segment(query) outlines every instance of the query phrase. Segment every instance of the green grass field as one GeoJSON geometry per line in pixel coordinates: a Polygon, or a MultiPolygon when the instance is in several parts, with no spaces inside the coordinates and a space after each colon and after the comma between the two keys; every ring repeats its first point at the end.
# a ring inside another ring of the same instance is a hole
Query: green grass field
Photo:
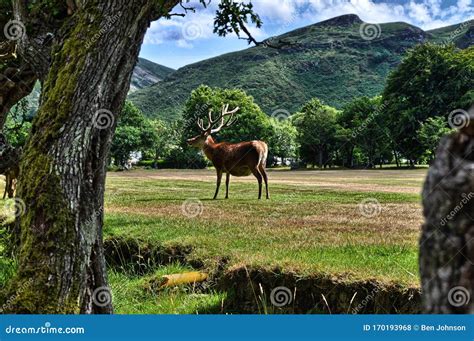
{"type": "MultiPolygon", "coordinates": [[[[417,255],[418,234],[422,222],[420,192],[426,169],[419,170],[327,171],[269,171],[271,200],[257,200],[257,184],[253,178],[231,178],[230,198],[225,201],[223,186],[218,200],[211,200],[215,187],[215,176],[213,170],[166,171],[142,170],[120,173],[109,173],[107,183],[105,237],[135,238],[143,243],[167,246],[192,246],[192,257],[208,265],[222,257],[230,258],[230,267],[244,265],[272,268],[276,266],[304,275],[319,273],[331,274],[349,280],[368,279],[401,284],[405,286],[418,286],[417,255]],[[369,211],[367,217],[361,213],[360,204],[371,197],[380,203],[380,213],[369,211]]],[[[168,307],[171,312],[180,311],[180,301],[190,313],[201,304],[204,311],[208,311],[210,302],[217,308],[220,295],[196,298],[186,304],[181,301],[187,296],[175,292],[175,308],[168,307]]],[[[116,274],[112,274],[112,283],[125,279],[116,274]]],[[[141,279],[131,279],[128,285],[132,286],[141,279]]],[[[126,309],[118,305],[118,311],[130,312],[126,309]]]]}
{"type": "MultiPolygon", "coordinates": [[[[325,274],[348,280],[376,280],[383,283],[397,283],[407,287],[418,286],[417,244],[422,218],[420,200],[421,185],[427,169],[411,170],[355,170],[299,171],[277,170],[269,171],[270,200],[257,200],[257,184],[255,178],[231,178],[229,199],[225,200],[225,185],[221,186],[219,200],[211,200],[215,187],[214,170],[137,170],[126,172],[110,172],[107,176],[104,239],[117,239],[136,240],[139,244],[165,247],[188,247],[193,250],[187,259],[196,260],[208,267],[225,257],[229,260],[228,267],[255,266],[271,269],[276,267],[302,275],[325,274]],[[379,201],[380,205],[360,206],[365,200],[379,201]]],[[[155,292],[146,289],[148,281],[156,276],[190,270],[188,265],[173,265],[159,266],[142,276],[115,268],[110,269],[109,274],[116,311],[120,313],[195,313],[218,312],[226,295],[211,290],[204,292],[187,286],[155,292]]]]}

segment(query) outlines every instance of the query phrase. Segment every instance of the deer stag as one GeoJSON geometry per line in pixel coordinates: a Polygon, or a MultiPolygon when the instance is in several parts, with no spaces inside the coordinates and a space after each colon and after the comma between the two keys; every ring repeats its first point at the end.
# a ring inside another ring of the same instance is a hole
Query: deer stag
{"type": "Polygon", "coordinates": [[[216,143],[211,135],[220,131],[221,129],[229,127],[237,121],[233,115],[239,110],[239,106],[232,111],[228,111],[229,104],[223,105],[222,110],[218,118],[212,119],[212,109],[208,114],[208,126],[204,127],[202,119],[198,119],[197,124],[201,132],[200,134],[186,141],[189,145],[202,150],[206,156],[213,164],[217,173],[217,185],[214,197],[215,200],[218,194],[223,172],[226,172],[226,199],[228,198],[228,194],[230,175],[237,176],[247,176],[252,174],[257,178],[259,186],[259,192],[258,199],[261,199],[262,189],[262,178],[265,182],[266,198],[269,199],[268,184],[268,180],[265,168],[268,151],[267,143],[258,140],[236,143],[235,144],[226,142],[216,143]],[[217,127],[213,128],[216,123],[218,123],[217,127]],[[228,116],[227,120],[224,119],[228,116]]]}

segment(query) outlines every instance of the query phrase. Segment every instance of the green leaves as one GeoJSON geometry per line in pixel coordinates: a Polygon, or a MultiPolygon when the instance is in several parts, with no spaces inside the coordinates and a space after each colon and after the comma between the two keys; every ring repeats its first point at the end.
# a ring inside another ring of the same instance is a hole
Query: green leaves
{"type": "Polygon", "coordinates": [[[389,76],[383,95],[383,101],[386,106],[387,122],[392,139],[397,142],[397,149],[409,159],[415,161],[421,158],[425,150],[423,146],[417,138],[417,133],[424,122],[431,117],[447,117],[452,110],[459,109],[468,109],[473,102],[474,74],[474,47],[463,50],[459,50],[452,46],[443,46],[431,44],[423,44],[410,51],[398,68],[389,76]]]}
{"type": "Polygon", "coordinates": [[[432,160],[434,157],[436,149],[437,148],[442,137],[448,134],[454,130],[449,128],[446,125],[446,118],[439,116],[441,117],[432,117],[428,118],[425,122],[421,123],[420,127],[417,132],[418,138],[424,150],[428,160],[432,160]]]}
{"type": "Polygon", "coordinates": [[[336,143],[337,121],[338,110],[324,104],[318,99],[312,99],[304,105],[301,111],[301,115],[295,120],[295,124],[298,130],[298,141],[300,144],[300,157],[306,162],[320,166],[325,166],[331,157],[331,153],[334,149],[336,143]]]}
{"type": "Polygon", "coordinates": [[[234,33],[241,39],[246,39],[249,44],[252,43],[259,44],[251,35],[249,31],[245,25],[249,23],[249,22],[253,24],[258,28],[262,27],[262,22],[258,14],[253,11],[253,5],[251,2],[247,3],[239,2],[232,0],[221,0],[217,11],[214,23],[214,33],[216,33],[220,36],[225,36],[230,33],[234,33]],[[245,38],[241,38],[242,31],[247,37],[245,38]]]}
{"type": "Polygon", "coordinates": [[[268,118],[253,100],[253,98],[240,89],[231,89],[211,88],[207,86],[200,86],[192,92],[190,98],[186,103],[183,115],[184,122],[183,127],[183,140],[201,133],[196,124],[198,118],[204,119],[204,125],[207,124],[209,110],[212,110],[214,118],[221,111],[222,105],[229,104],[229,111],[238,106],[240,109],[235,115],[237,122],[230,128],[224,129],[215,136],[216,139],[231,142],[238,142],[248,140],[262,139],[264,140],[270,136],[270,132],[271,126],[268,118]]]}
{"type": "Polygon", "coordinates": [[[154,152],[154,149],[160,141],[159,139],[157,127],[150,120],[146,119],[142,112],[138,109],[130,102],[126,102],[122,111],[119,117],[118,123],[111,149],[111,156],[118,166],[125,166],[132,152],[140,152],[144,153],[151,150],[154,152]]]}
{"type": "Polygon", "coordinates": [[[207,125],[208,119],[208,113],[211,109],[214,117],[221,111],[222,105],[229,104],[229,111],[238,106],[241,109],[234,115],[237,119],[236,123],[228,128],[222,130],[213,138],[218,141],[235,142],[258,140],[264,140],[269,146],[269,159],[276,157],[286,158],[295,156],[296,150],[296,129],[289,120],[280,121],[268,117],[253,100],[253,98],[240,89],[229,89],[213,88],[202,85],[193,91],[185,106],[182,123],[182,144],[184,151],[186,148],[184,141],[188,138],[198,135],[200,132],[196,125],[197,119],[204,119],[204,125],[207,125]]]}

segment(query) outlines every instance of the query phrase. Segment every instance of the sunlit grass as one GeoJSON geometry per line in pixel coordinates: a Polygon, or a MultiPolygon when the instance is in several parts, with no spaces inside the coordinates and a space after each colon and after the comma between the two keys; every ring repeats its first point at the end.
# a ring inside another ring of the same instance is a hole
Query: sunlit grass
{"type": "Polygon", "coordinates": [[[222,303],[226,296],[224,293],[210,292],[202,292],[191,285],[168,288],[152,291],[147,284],[151,279],[165,275],[190,271],[187,268],[176,265],[165,266],[158,268],[154,273],[144,276],[137,276],[129,275],[119,272],[113,270],[109,271],[109,280],[112,292],[113,302],[115,313],[122,314],[194,314],[217,313],[221,312],[222,303]]]}
{"type": "MultiPolygon", "coordinates": [[[[192,251],[187,260],[200,260],[206,268],[224,257],[229,259],[228,268],[242,265],[293,271],[299,276],[323,274],[350,281],[375,279],[384,282],[396,282],[408,286],[418,285],[417,249],[419,230],[422,220],[419,189],[426,170],[383,171],[296,171],[281,170],[269,172],[271,200],[257,200],[257,182],[251,177],[231,180],[230,199],[224,201],[224,185],[219,200],[211,200],[215,187],[215,176],[212,170],[197,171],[137,171],[118,173],[109,173],[106,190],[105,238],[135,239],[149,245],[174,246],[192,246],[192,251]],[[358,205],[366,198],[376,199],[380,204],[380,212],[372,217],[362,215],[358,205]],[[193,217],[186,213],[186,204],[191,197],[200,214],[193,217]]],[[[226,294],[208,289],[204,291],[190,285],[151,291],[148,282],[163,275],[193,270],[183,265],[160,266],[156,264],[143,277],[133,272],[111,267],[108,271],[115,312],[122,314],[189,314],[222,313],[226,294]]],[[[14,260],[4,257],[0,261],[0,290],[13,275],[18,267],[14,260]]],[[[262,313],[271,312],[265,310],[262,302],[262,313]]]]}
{"type": "MultiPolygon", "coordinates": [[[[105,235],[109,237],[135,238],[163,245],[191,245],[194,249],[192,257],[205,261],[225,256],[230,257],[231,263],[271,267],[278,266],[305,274],[321,272],[337,275],[349,279],[365,279],[372,278],[384,281],[393,281],[409,285],[417,285],[417,244],[419,229],[422,221],[417,184],[421,185],[425,170],[401,171],[366,171],[291,172],[285,171],[270,172],[271,200],[256,200],[257,186],[253,178],[231,179],[230,199],[210,200],[214,190],[214,173],[210,171],[147,171],[109,174],[107,186],[105,235]],[[368,197],[380,201],[380,213],[372,217],[361,215],[359,204],[368,197]],[[189,198],[199,199],[200,204],[193,203],[201,213],[195,217],[187,216],[185,206],[189,198]]],[[[221,199],[225,190],[224,185],[221,189],[221,199]]]]}

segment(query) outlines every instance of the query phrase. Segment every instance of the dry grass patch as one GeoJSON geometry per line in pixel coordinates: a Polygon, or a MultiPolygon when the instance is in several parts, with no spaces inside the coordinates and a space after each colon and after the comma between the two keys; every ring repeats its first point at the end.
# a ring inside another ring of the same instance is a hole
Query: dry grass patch
{"type": "MultiPolygon", "coordinates": [[[[230,199],[211,200],[215,187],[215,176],[212,170],[148,171],[138,171],[109,174],[106,197],[106,234],[113,236],[129,236],[147,240],[154,243],[192,245],[194,249],[193,256],[205,262],[221,257],[229,257],[231,265],[237,263],[267,267],[278,266],[308,274],[318,272],[341,274],[349,278],[359,279],[374,278],[384,281],[396,281],[410,285],[417,284],[417,239],[422,220],[419,192],[416,187],[399,185],[408,181],[422,181],[425,170],[403,171],[273,171],[270,175],[271,200],[256,200],[257,187],[254,179],[250,177],[231,180],[230,199]],[[376,199],[380,204],[380,213],[370,217],[362,215],[358,205],[367,198],[376,199]],[[189,198],[197,199],[202,210],[196,217],[186,216],[183,206],[189,198]]],[[[224,188],[221,188],[220,198],[224,197],[224,188]]]]}

